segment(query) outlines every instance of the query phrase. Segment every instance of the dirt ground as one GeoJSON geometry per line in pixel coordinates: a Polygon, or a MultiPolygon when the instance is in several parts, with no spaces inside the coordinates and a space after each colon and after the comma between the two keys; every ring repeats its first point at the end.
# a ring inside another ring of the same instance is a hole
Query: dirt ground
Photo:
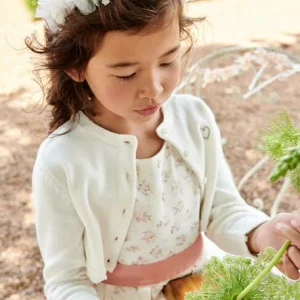
{"type": "MultiPolygon", "coordinates": [[[[34,213],[31,198],[31,173],[38,147],[46,135],[46,120],[44,114],[28,113],[29,108],[42,96],[38,87],[32,80],[31,54],[24,50],[23,38],[34,30],[41,32],[41,22],[33,23],[21,0],[5,1],[5,8],[0,13],[0,101],[1,105],[0,116],[0,183],[0,299],[29,300],[43,299],[42,263],[35,236],[34,213]]],[[[224,0],[215,1],[196,1],[190,4],[190,13],[194,16],[205,16],[207,20],[199,25],[200,34],[192,58],[193,62],[218,49],[235,45],[264,45],[275,46],[300,59],[300,22],[299,18],[300,6],[299,0],[290,0],[288,7],[283,0],[224,0]]],[[[296,124],[300,126],[299,100],[300,96],[298,85],[300,77],[299,73],[284,81],[278,81],[254,96],[249,101],[242,100],[240,94],[245,92],[251,80],[250,71],[226,82],[211,83],[200,93],[214,111],[223,136],[227,141],[224,149],[237,182],[263,155],[258,149],[259,143],[257,139],[258,131],[265,126],[268,119],[283,108],[289,111],[296,124]]],[[[269,213],[271,205],[281,185],[280,183],[273,185],[266,179],[274,165],[270,164],[253,177],[242,191],[242,195],[250,203],[258,197],[265,201],[265,210],[269,213]]],[[[299,198],[294,189],[289,188],[279,211],[291,211],[299,208],[299,198]]],[[[226,66],[232,62],[232,58],[224,57],[211,62],[210,68],[226,66]]]]}

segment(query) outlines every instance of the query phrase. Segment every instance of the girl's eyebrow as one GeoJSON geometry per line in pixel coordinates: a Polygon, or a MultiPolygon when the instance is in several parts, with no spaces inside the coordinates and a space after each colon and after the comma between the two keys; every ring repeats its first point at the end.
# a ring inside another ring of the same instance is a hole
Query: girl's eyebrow
{"type": "MultiPolygon", "coordinates": [[[[138,62],[127,62],[123,61],[125,62],[114,63],[116,64],[110,64],[106,66],[109,68],[115,68],[113,69],[119,68],[123,68],[135,66],[139,64],[138,62]]],[[[165,53],[160,56],[160,58],[162,58],[178,51],[181,46],[180,44],[176,46],[169,50],[165,53]]]]}

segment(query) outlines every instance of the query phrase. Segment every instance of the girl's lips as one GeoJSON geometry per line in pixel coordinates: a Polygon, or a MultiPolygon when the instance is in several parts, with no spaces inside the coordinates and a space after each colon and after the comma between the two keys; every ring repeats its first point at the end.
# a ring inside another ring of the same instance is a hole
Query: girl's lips
{"type": "Polygon", "coordinates": [[[153,114],[158,111],[160,107],[159,105],[154,105],[156,106],[152,106],[146,109],[140,110],[136,110],[137,113],[143,116],[149,116],[153,114]]]}

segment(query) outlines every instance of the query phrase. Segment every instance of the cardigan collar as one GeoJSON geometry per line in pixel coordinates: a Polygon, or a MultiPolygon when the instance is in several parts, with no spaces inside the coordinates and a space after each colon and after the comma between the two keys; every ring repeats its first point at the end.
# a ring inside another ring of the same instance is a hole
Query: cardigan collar
{"type": "MultiPolygon", "coordinates": [[[[125,145],[133,145],[137,147],[137,139],[135,135],[117,134],[105,129],[99,125],[98,125],[91,120],[80,110],[78,114],[79,120],[78,126],[84,130],[88,130],[95,133],[98,136],[94,138],[102,139],[106,143],[121,147],[125,145]]],[[[161,124],[157,127],[156,131],[159,136],[163,136],[163,132],[168,128],[168,130],[172,129],[173,122],[173,118],[169,108],[170,103],[173,99],[173,95],[162,105],[161,109],[163,114],[163,120],[161,124]]],[[[80,128],[76,128],[73,130],[77,130],[80,128]]]]}

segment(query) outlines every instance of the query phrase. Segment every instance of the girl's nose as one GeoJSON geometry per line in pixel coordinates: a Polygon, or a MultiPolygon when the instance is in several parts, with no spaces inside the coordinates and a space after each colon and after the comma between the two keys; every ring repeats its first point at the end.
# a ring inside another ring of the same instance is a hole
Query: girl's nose
{"type": "Polygon", "coordinates": [[[148,79],[144,81],[144,83],[141,88],[139,93],[140,98],[146,98],[155,99],[163,92],[163,88],[162,83],[159,76],[150,76],[152,77],[148,77],[148,79]]]}

